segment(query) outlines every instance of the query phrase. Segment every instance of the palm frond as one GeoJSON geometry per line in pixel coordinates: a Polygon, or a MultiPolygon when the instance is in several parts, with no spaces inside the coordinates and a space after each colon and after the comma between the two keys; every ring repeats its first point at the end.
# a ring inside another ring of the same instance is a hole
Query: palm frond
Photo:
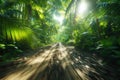
{"type": "Polygon", "coordinates": [[[28,28],[26,26],[24,21],[14,18],[10,18],[3,15],[0,15],[0,25],[1,23],[0,30],[1,34],[0,35],[4,36],[5,39],[9,40],[18,41],[24,39],[28,37],[29,34],[29,37],[31,33],[32,35],[32,30],[31,30],[28,28]]]}
{"type": "Polygon", "coordinates": [[[75,2],[77,0],[71,0],[71,1],[66,9],[66,11],[65,15],[67,15],[71,9],[71,8],[75,2]]]}

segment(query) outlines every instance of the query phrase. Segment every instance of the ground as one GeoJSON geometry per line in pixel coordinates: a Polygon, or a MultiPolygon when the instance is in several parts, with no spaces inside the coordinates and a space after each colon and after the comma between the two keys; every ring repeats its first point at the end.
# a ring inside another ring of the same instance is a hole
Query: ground
{"type": "Polygon", "coordinates": [[[94,53],[93,54],[89,53],[81,52],[78,50],[77,50],[72,46],[64,46],[64,45],[60,43],[56,43],[58,44],[55,44],[50,47],[44,48],[39,50],[35,53],[30,56],[25,57],[18,60],[5,66],[0,67],[0,80],[120,80],[120,79],[113,68],[110,66],[106,65],[103,63],[103,59],[99,57],[94,53]]]}

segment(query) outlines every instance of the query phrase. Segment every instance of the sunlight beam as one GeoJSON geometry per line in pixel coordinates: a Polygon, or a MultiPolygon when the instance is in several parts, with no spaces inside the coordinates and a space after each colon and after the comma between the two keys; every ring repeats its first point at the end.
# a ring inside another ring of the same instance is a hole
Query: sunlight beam
{"type": "Polygon", "coordinates": [[[86,1],[82,0],[79,4],[77,14],[78,12],[78,16],[79,15],[82,17],[84,17],[88,11],[89,5],[90,4],[86,1]]]}
{"type": "Polygon", "coordinates": [[[60,24],[60,26],[63,22],[64,18],[62,15],[58,15],[60,16],[54,14],[53,16],[54,20],[58,21],[60,24]]]}

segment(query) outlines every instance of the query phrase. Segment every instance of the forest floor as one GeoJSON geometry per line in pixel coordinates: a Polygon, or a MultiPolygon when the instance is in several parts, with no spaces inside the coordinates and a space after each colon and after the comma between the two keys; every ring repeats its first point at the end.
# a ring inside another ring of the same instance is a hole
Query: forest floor
{"type": "Polygon", "coordinates": [[[0,80],[120,80],[119,76],[116,72],[115,69],[110,66],[104,64],[102,59],[97,56],[96,54],[84,53],[77,50],[72,46],[65,46],[60,43],[57,43],[50,47],[44,48],[39,50],[35,53],[30,56],[24,56],[24,58],[21,58],[13,62],[12,63],[5,66],[0,67],[0,80]]]}

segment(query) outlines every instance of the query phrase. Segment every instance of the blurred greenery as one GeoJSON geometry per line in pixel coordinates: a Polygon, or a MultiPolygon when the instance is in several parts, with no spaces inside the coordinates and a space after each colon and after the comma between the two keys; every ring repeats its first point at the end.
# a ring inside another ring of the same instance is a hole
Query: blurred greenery
{"type": "Polygon", "coordinates": [[[72,33],[73,35],[74,33],[73,38],[75,44],[78,49],[87,51],[97,53],[103,57],[107,62],[111,64],[113,61],[115,65],[119,65],[120,66],[120,48],[120,39],[119,41],[120,35],[120,27],[119,29],[120,23],[120,19],[119,21],[120,13],[120,8],[119,10],[120,4],[118,0],[108,0],[110,1],[105,0],[101,0],[101,1],[96,2],[94,8],[92,8],[90,13],[81,21],[82,20],[81,19],[76,21],[76,24],[79,24],[79,26],[74,26],[77,27],[82,27],[86,28],[87,26],[87,29],[84,29],[80,28],[76,30],[75,29],[72,33]],[[81,26],[80,22],[83,24],[81,26]]]}
{"type": "Polygon", "coordinates": [[[79,4],[82,1],[78,0],[27,0],[0,0],[0,54],[2,61],[15,57],[21,53],[28,49],[35,49],[43,46],[46,45],[58,42],[61,42],[65,44],[73,45],[80,50],[93,52],[98,54],[104,58],[104,59],[110,63],[115,62],[115,64],[120,66],[120,27],[119,29],[120,23],[120,1],[118,0],[88,0],[89,5],[90,3],[89,10],[83,14],[85,14],[85,16],[81,16],[77,11],[79,4]],[[61,16],[65,16],[61,24],[60,20],[56,20],[54,19],[54,15],[61,16]]]}

